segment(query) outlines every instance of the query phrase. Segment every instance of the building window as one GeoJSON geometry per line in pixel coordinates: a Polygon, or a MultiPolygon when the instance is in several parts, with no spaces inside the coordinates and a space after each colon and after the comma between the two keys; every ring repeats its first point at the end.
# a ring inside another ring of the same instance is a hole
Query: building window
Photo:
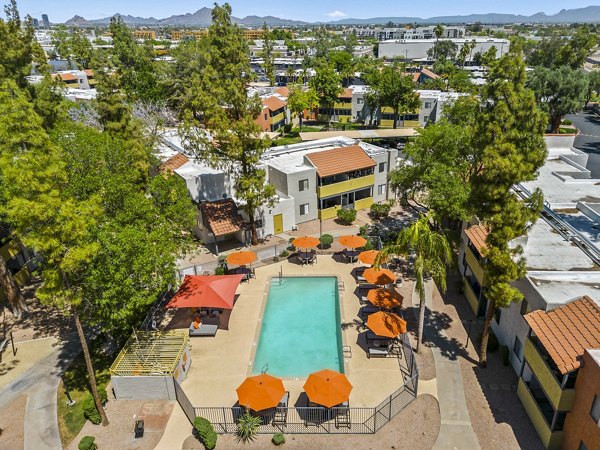
{"type": "Polygon", "coordinates": [[[305,215],[309,213],[309,204],[308,203],[300,205],[300,215],[305,215]]]}
{"type": "Polygon", "coordinates": [[[268,115],[266,112],[264,115],[264,120],[267,121],[268,119],[268,115]]]}
{"type": "Polygon", "coordinates": [[[496,307],[494,314],[494,316],[495,320],[499,327],[500,324],[501,316],[502,309],[498,307],[496,307]]]}
{"type": "Polygon", "coordinates": [[[515,339],[513,347],[513,352],[520,362],[522,359],[521,352],[522,348],[522,344],[518,336],[515,336],[515,339]]]}
{"type": "Polygon", "coordinates": [[[299,180],[299,191],[303,191],[308,190],[309,186],[309,182],[308,179],[302,179],[304,180],[299,180]]]}
{"type": "Polygon", "coordinates": [[[523,317],[528,311],[528,303],[526,299],[523,299],[521,302],[520,313],[523,317]]]}
{"type": "Polygon", "coordinates": [[[431,108],[431,103],[429,102],[425,102],[424,104],[424,108],[427,109],[431,108]]]}
{"type": "Polygon", "coordinates": [[[379,162],[379,173],[385,172],[386,168],[386,164],[385,162],[381,162],[380,164],[379,162]]]}
{"type": "Polygon", "coordinates": [[[599,425],[600,425],[600,396],[596,395],[592,404],[592,408],[591,409],[590,414],[594,421],[599,425]]]}
{"type": "Polygon", "coordinates": [[[382,195],[385,194],[386,190],[386,184],[380,184],[382,185],[378,185],[378,195],[382,195]]]}

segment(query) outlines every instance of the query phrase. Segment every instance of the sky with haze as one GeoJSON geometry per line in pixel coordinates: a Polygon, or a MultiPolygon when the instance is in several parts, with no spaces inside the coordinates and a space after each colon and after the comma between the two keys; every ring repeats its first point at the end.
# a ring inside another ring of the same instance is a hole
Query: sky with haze
{"type": "MultiPolygon", "coordinates": [[[[521,0],[453,0],[432,0],[420,2],[401,0],[368,1],[362,0],[305,0],[294,2],[278,0],[230,0],[233,10],[233,15],[240,18],[249,15],[272,15],[282,18],[307,21],[328,21],[346,18],[366,18],[386,16],[408,16],[425,18],[444,15],[463,15],[477,13],[508,13],[529,15],[542,11],[549,15],[557,13],[562,9],[571,9],[589,6],[590,0],[579,1],[533,0],[525,2],[521,0]]],[[[111,16],[117,12],[126,15],[161,18],[179,14],[192,13],[203,7],[212,7],[212,1],[167,0],[90,0],[83,2],[60,0],[22,0],[17,2],[22,15],[28,14],[38,18],[44,13],[48,14],[51,22],[63,22],[77,14],[87,19],[96,19],[111,16]]]]}

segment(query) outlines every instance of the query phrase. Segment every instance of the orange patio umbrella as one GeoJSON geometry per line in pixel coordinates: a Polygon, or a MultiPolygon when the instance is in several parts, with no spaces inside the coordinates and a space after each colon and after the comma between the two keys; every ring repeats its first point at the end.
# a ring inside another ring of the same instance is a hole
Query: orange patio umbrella
{"type": "Polygon", "coordinates": [[[342,403],[348,400],[350,393],[353,388],[345,375],[329,369],[326,369],[310,374],[304,385],[304,389],[310,401],[329,408],[342,403]]]}
{"type": "Polygon", "coordinates": [[[384,285],[393,283],[396,279],[396,275],[388,269],[383,269],[381,268],[377,270],[372,267],[367,269],[363,272],[363,276],[367,282],[378,285],[384,285]]]}
{"type": "Polygon", "coordinates": [[[377,289],[372,289],[368,292],[367,297],[370,303],[376,306],[384,308],[389,309],[402,305],[403,297],[394,289],[379,288],[377,289]]]}
{"type": "Polygon", "coordinates": [[[405,333],[407,329],[406,326],[408,323],[396,314],[383,311],[379,311],[368,316],[367,323],[368,328],[372,330],[376,335],[394,338],[401,334],[405,333]]]}
{"type": "Polygon", "coordinates": [[[359,254],[357,259],[361,262],[365,264],[373,265],[379,253],[379,251],[375,250],[367,250],[369,251],[364,251],[359,254]]]}
{"type": "Polygon", "coordinates": [[[226,259],[227,263],[233,265],[240,265],[240,266],[249,264],[254,261],[257,257],[256,253],[251,251],[240,251],[229,254],[226,259]]]}
{"type": "Polygon", "coordinates": [[[240,405],[255,411],[259,411],[276,407],[281,400],[285,393],[285,389],[282,380],[267,374],[263,374],[246,378],[242,384],[236,390],[240,405]]]}
{"type": "Polygon", "coordinates": [[[347,248],[353,248],[351,249],[359,248],[365,246],[367,242],[365,238],[357,235],[347,235],[338,237],[338,242],[347,248]]]}
{"type": "Polygon", "coordinates": [[[318,238],[307,236],[302,236],[304,237],[299,237],[295,239],[292,241],[292,245],[297,248],[315,248],[320,244],[320,240],[318,238]]]}

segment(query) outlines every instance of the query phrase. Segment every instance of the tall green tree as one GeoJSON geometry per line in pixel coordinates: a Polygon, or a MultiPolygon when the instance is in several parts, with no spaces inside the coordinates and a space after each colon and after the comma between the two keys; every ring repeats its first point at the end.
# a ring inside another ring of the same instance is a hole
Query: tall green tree
{"type": "Polygon", "coordinates": [[[263,60],[263,68],[269,81],[270,86],[273,86],[275,83],[275,68],[273,48],[273,41],[267,25],[265,22],[263,25],[264,38],[263,36],[263,49],[261,53],[261,56],[263,60]]]}
{"type": "Polygon", "coordinates": [[[595,93],[596,95],[600,94],[600,71],[595,70],[595,71],[588,72],[587,76],[588,84],[588,89],[586,94],[585,103],[586,108],[595,93]]]}
{"type": "Polygon", "coordinates": [[[304,116],[304,112],[315,109],[319,103],[319,99],[317,93],[311,88],[304,90],[301,85],[291,85],[288,100],[288,106],[291,113],[299,119],[299,124],[300,132],[302,132],[302,128],[304,116]]]}
{"type": "Polygon", "coordinates": [[[528,46],[527,57],[528,64],[532,66],[541,66],[549,68],[557,68],[565,65],[569,66],[573,69],[578,69],[582,67],[586,58],[590,53],[594,47],[598,45],[598,38],[597,34],[591,31],[586,25],[582,27],[578,27],[570,38],[556,35],[545,37],[540,41],[528,46]]]}
{"type": "Polygon", "coordinates": [[[248,97],[247,92],[247,85],[250,80],[249,54],[246,41],[240,28],[231,22],[231,6],[226,3],[222,6],[216,5],[212,12],[213,23],[209,29],[207,48],[207,64],[204,71],[198,75],[197,84],[198,88],[192,101],[194,108],[188,108],[181,113],[185,120],[182,131],[186,137],[189,148],[198,156],[214,166],[230,172],[233,178],[236,197],[241,200],[242,207],[248,218],[252,234],[252,244],[257,244],[256,216],[260,207],[273,204],[275,200],[275,191],[273,186],[266,183],[266,173],[258,166],[265,149],[271,144],[268,139],[264,138],[256,120],[262,110],[260,99],[256,96],[248,97]]]}
{"type": "Polygon", "coordinates": [[[444,234],[432,228],[430,215],[421,215],[414,223],[400,231],[396,243],[383,248],[377,258],[376,267],[390,255],[402,255],[407,257],[413,253],[415,257],[413,265],[416,281],[416,290],[419,295],[419,311],[417,344],[416,351],[420,352],[420,345],[423,341],[423,333],[425,317],[425,280],[431,277],[442,292],[446,291],[446,279],[447,269],[452,265],[453,255],[449,241],[444,234]]]}
{"type": "Polygon", "coordinates": [[[331,117],[331,111],[340,94],[343,92],[343,88],[341,84],[341,79],[332,66],[325,63],[320,65],[316,69],[316,75],[309,80],[309,86],[316,92],[319,99],[319,103],[320,107],[329,111],[328,116],[331,117]]]}
{"type": "Polygon", "coordinates": [[[411,76],[405,75],[400,66],[387,66],[381,71],[380,75],[375,78],[375,85],[371,84],[371,88],[381,100],[381,106],[390,107],[393,111],[394,118],[393,123],[393,128],[397,128],[398,121],[401,114],[405,114],[413,112],[419,108],[420,104],[420,99],[415,89],[415,85],[411,76]]]}
{"type": "Polygon", "coordinates": [[[487,360],[487,346],[491,322],[497,308],[504,307],[522,299],[522,295],[511,283],[521,277],[525,270],[525,261],[521,256],[522,248],[509,246],[510,241],[525,233],[528,225],[537,219],[542,203],[542,192],[536,191],[527,202],[521,201],[512,189],[515,184],[535,179],[546,158],[546,149],[543,137],[546,120],[544,114],[537,106],[534,93],[526,87],[526,73],[520,46],[514,44],[507,54],[491,64],[487,83],[482,90],[482,109],[477,117],[474,139],[481,152],[481,170],[472,178],[471,203],[475,213],[488,229],[484,254],[486,261],[483,267],[489,286],[485,293],[488,303],[480,350],[480,364],[485,367],[487,360]]]}
{"type": "Polygon", "coordinates": [[[530,73],[527,83],[528,87],[533,91],[540,107],[547,112],[550,119],[550,131],[558,134],[561,121],[564,115],[578,110],[584,105],[588,91],[588,79],[582,71],[573,69],[564,65],[554,69],[538,66],[530,73]]]}

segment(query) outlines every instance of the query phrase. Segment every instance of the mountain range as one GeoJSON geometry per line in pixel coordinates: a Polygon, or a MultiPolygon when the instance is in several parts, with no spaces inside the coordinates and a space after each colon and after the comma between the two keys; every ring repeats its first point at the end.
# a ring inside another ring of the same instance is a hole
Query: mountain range
{"type": "MultiPolygon", "coordinates": [[[[390,22],[398,24],[416,23],[423,24],[434,24],[438,23],[457,24],[480,22],[486,24],[523,23],[600,23],[600,6],[589,6],[584,8],[570,9],[564,9],[554,15],[550,15],[540,12],[530,16],[492,13],[449,16],[440,16],[423,19],[418,17],[379,17],[363,19],[353,18],[346,18],[326,23],[336,25],[381,25],[390,22]]],[[[110,17],[93,20],[89,20],[77,15],[65,22],[66,25],[77,26],[107,25],[111,18],[117,16],[122,18],[127,25],[164,26],[191,26],[202,27],[209,26],[211,22],[211,8],[204,7],[193,13],[175,15],[162,19],[137,17],[129,15],[116,14],[110,17]]],[[[298,26],[311,24],[307,22],[279,18],[272,16],[253,16],[241,18],[232,17],[232,21],[241,25],[250,26],[261,26],[264,22],[271,26],[298,26]]]]}

